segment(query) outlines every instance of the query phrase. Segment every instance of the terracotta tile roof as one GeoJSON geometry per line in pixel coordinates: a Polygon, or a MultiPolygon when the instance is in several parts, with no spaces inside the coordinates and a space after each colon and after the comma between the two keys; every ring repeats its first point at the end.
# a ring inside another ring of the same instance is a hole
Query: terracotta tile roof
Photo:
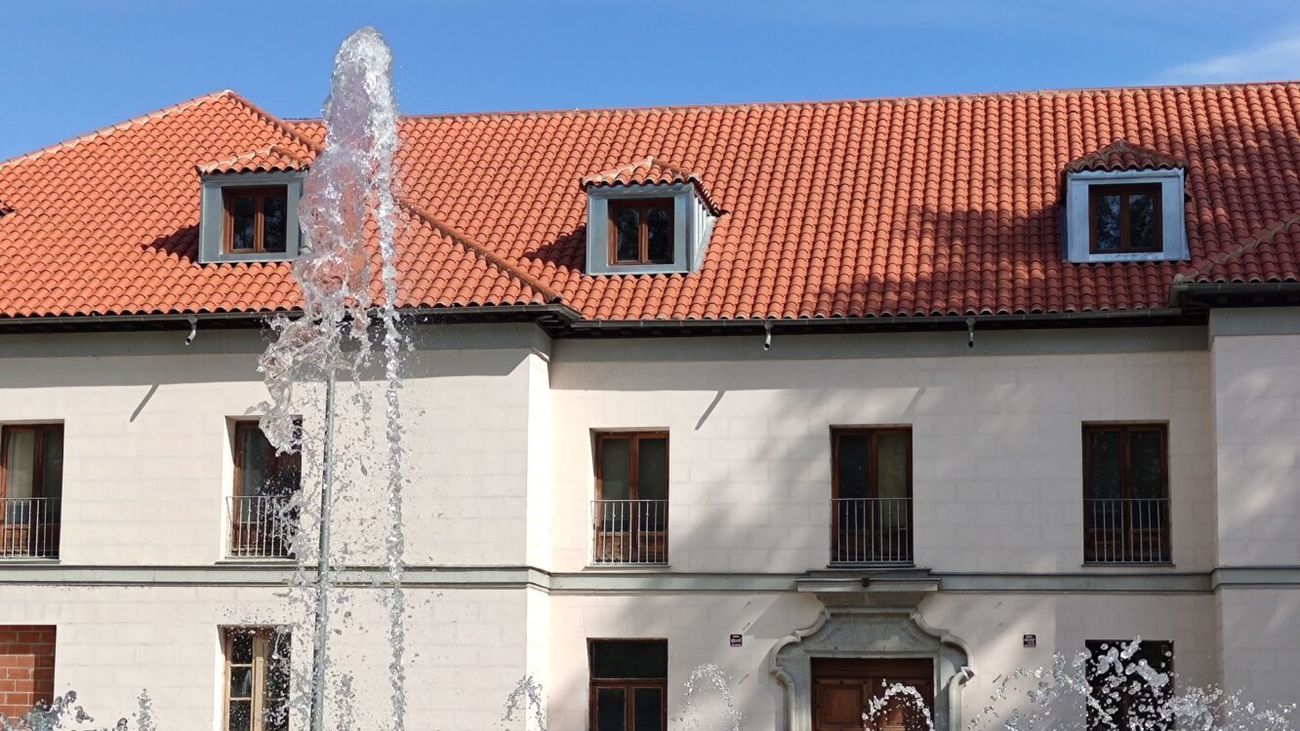
{"type": "Polygon", "coordinates": [[[222,160],[199,164],[196,169],[202,174],[218,174],[260,172],[276,172],[305,170],[309,162],[307,158],[298,156],[289,149],[274,144],[265,148],[226,158],[222,160]]]}
{"type": "Polygon", "coordinates": [[[710,195],[699,173],[686,170],[667,162],[649,156],[640,160],[605,171],[583,176],[580,180],[580,187],[585,190],[595,187],[612,187],[634,185],[651,185],[692,183],[715,214],[720,212],[710,195]]]}
{"type": "MultiPolygon", "coordinates": [[[[1300,83],[1270,83],[812,103],[403,118],[400,126],[403,205],[401,305],[437,306],[562,303],[590,319],[810,318],[1144,310],[1166,308],[1176,273],[1196,281],[1297,282],[1300,235],[1290,221],[1300,214],[1300,83]],[[1061,260],[1060,177],[1066,165],[1120,141],[1153,153],[1118,152],[1122,165],[1152,162],[1151,154],[1185,163],[1190,262],[1075,265],[1061,260]],[[651,158],[695,174],[721,210],[701,272],[675,275],[589,276],[583,272],[586,200],[577,180],[651,158]]],[[[196,261],[200,166],[274,148],[309,162],[323,140],[316,121],[280,122],[228,91],[194,100],[0,165],[0,195],[14,210],[0,219],[0,316],[282,310],[298,303],[287,263],[199,265],[196,261]]]]}
{"type": "Polygon", "coordinates": [[[1101,171],[1106,172],[1170,169],[1186,168],[1186,162],[1172,156],[1133,145],[1123,139],[1118,139],[1105,147],[1075,159],[1065,166],[1065,172],[1101,171]]]}

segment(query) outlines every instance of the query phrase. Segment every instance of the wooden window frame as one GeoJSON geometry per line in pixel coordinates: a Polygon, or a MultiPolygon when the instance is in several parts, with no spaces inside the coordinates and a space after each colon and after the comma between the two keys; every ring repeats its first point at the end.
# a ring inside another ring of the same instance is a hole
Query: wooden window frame
{"type": "Polygon", "coordinates": [[[612,266],[663,265],[672,264],[676,261],[676,232],[675,199],[670,197],[655,198],[629,198],[609,199],[607,203],[608,213],[607,223],[608,233],[608,260],[612,266]],[[667,262],[655,262],[650,260],[648,248],[649,244],[648,219],[650,211],[665,210],[669,212],[669,238],[674,242],[672,259],[667,262]],[[638,232],[638,258],[634,260],[617,258],[618,228],[615,223],[616,213],[622,210],[637,210],[639,219],[638,232]]]}
{"type": "MultiPolygon", "coordinates": [[[[0,498],[8,497],[9,450],[13,431],[34,431],[33,450],[33,481],[31,498],[35,499],[48,497],[44,477],[44,445],[45,435],[54,431],[63,432],[65,426],[61,423],[38,423],[34,424],[7,424],[0,426],[0,498]]],[[[4,514],[0,510],[0,522],[4,521],[4,514]]]]}
{"type": "MultiPolygon", "coordinates": [[[[260,431],[260,422],[255,419],[239,419],[234,422],[232,433],[233,438],[232,453],[234,476],[234,483],[232,487],[232,497],[245,497],[243,489],[244,477],[243,473],[244,455],[244,432],[252,430],[260,431]]],[[[275,449],[272,445],[267,465],[276,464],[284,457],[275,453],[275,449]]],[[[301,481],[301,463],[298,470],[301,481]]],[[[295,455],[301,460],[300,452],[295,455]]],[[[301,490],[301,483],[297,489],[301,490]]]]}
{"type": "MultiPolygon", "coordinates": [[[[1094,536],[1096,529],[1090,519],[1088,507],[1094,496],[1090,435],[1096,432],[1115,431],[1123,433],[1122,446],[1120,500],[1132,500],[1132,489],[1131,434],[1139,432],[1152,432],[1160,434],[1162,473],[1159,499],[1165,500],[1167,507],[1170,503],[1169,484],[1169,445],[1168,424],[1160,422],[1085,422],[1082,426],[1084,541],[1085,563],[1110,564],[1088,555],[1095,545],[1094,536]]],[[[1171,563],[1171,510],[1162,511],[1161,541],[1160,550],[1165,559],[1162,563],[1171,563]]],[[[1126,535],[1134,529],[1126,524],[1123,529],[1126,535]]]]}
{"type": "Polygon", "coordinates": [[[1125,183],[1121,184],[1093,183],[1088,186],[1089,203],[1088,207],[1089,245],[1090,254],[1157,253],[1163,251],[1162,196],[1162,185],[1158,183],[1125,183]],[[1129,196],[1133,194],[1146,194],[1151,196],[1153,201],[1153,243],[1151,247],[1133,247],[1130,240],[1129,213],[1129,196]],[[1120,226],[1121,244],[1119,248],[1101,250],[1098,244],[1098,228],[1096,222],[1097,205],[1099,197],[1120,195],[1120,226]]]}
{"type": "Polygon", "coordinates": [[[609,688],[623,689],[625,693],[624,708],[624,728],[628,731],[635,729],[635,707],[634,694],[636,689],[656,689],[660,690],[661,706],[661,722],[660,731],[666,731],[668,718],[667,707],[668,684],[666,667],[664,678],[600,678],[595,675],[594,658],[595,644],[602,642],[637,642],[647,644],[663,644],[667,653],[667,639],[655,638],[613,638],[604,637],[587,639],[589,679],[589,728],[595,731],[597,727],[597,705],[598,689],[609,688]]]}
{"type": "Polygon", "coordinates": [[[266,703],[265,681],[270,654],[267,645],[273,645],[275,635],[283,634],[291,645],[291,632],[280,628],[263,626],[251,627],[222,627],[223,673],[223,700],[222,731],[230,729],[230,711],[232,702],[248,701],[250,708],[250,731],[264,731],[266,703]],[[231,697],[232,670],[237,667],[252,667],[251,696],[236,698],[231,697]],[[254,640],[251,663],[234,663],[232,645],[235,634],[251,634],[254,640]]]}
{"type": "Polygon", "coordinates": [[[259,253],[286,253],[288,249],[288,211],[288,186],[280,186],[244,187],[225,187],[221,190],[223,207],[222,253],[228,255],[259,253]],[[267,252],[265,248],[265,200],[273,198],[284,198],[286,207],[286,228],[285,251],[267,252]],[[233,248],[234,228],[233,202],[236,198],[251,197],[254,201],[254,245],[252,249],[237,249],[233,248]]]}
{"type": "MultiPolygon", "coordinates": [[[[662,510],[662,530],[642,530],[637,514],[629,513],[628,530],[607,529],[600,514],[592,514],[594,534],[598,538],[597,545],[604,545],[604,540],[622,540],[630,547],[632,563],[663,564],[668,563],[668,550],[671,496],[671,480],[670,465],[671,443],[668,430],[648,430],[644,431],[604,431],[595,433],[595,457],[594,461],[595,497],[598,502],[604,502],[603,447],[607,441],[629,441],[628,497],[622,499],[630,502],[642,500],[639,480],[640,441],[644,439],[660,439],[664,440],[665,458],[664,470],[665,488],[662,510]],[[643,552],[662,560],[644,560],[643,552]]],[[[618,545],[610,544],[608,549],[621,556],[622,550],[618,545]]],[[[626,563],[618,560],[601,561],[597,555],[598,563],[626,563]]],[[[593,556],[600,551],[593,550],[593,556]]]]}
{"type": "MultiPolygon", "coordinates": [[[[841,438],[845,436],[869,436],[867,499],[879,498],[878,476],[875,469],[878,464],[878,443],[880,435],[891,434],[901,434],[907,437],[906,459],[907,463],[906,486],[908,539],[907,554],[914,561],[914,537],[912,528],[914,524],[913,443],[913,430],[910,425],[866,426],[831,427],[832,445],[831,453],[832,501],[840,499],[841,493],[839,466],[840,460],[841,438]]],[[[840,517],[837,510],[833,508],[829,527],[831,552],[833,558],[839,554],[840,517]]]]}

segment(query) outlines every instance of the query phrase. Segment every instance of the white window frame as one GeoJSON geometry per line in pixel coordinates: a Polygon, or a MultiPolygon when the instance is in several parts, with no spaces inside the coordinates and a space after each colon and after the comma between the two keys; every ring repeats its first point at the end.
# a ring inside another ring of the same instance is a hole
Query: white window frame
{"type": "Polygon", "coordinates": [[[1184,187],[1184,171],[1180,168],[1167,170],[1111,171],[1092,171],[1068,173],[1066,183],[1065,222],[1066,260],[1075,263],[1098,263],[1187,260],[1189,255],[1185,224],[1184,187]],[[1161,214],[1162,245],[1160,251],[1113,253],[1091,253],[1089,189],[1094,185],[1159,184],[1161,192],[1161,214]]]}

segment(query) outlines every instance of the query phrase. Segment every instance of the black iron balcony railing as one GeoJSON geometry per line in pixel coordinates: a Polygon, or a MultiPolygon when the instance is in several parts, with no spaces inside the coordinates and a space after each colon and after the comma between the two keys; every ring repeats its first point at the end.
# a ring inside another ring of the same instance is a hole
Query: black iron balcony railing
{"type": "Polygon", "coordinates": [[[1088,499],[1084,501],[1085,537],[1085,562],[1101,564],[1150,563],[1167,563],[1171,561],[1168,498],[1151,498],[1147,499],[1088,499]]]}
{"type": "Polygon", "coordinates": [[[230,533],[228,555],[233,558],[288,558],[294,555],[293,540],[298,527],[298,511],[289,496],[262,496],[240,497],[227,497],[227,504],[230,533]]]}
{"type": "Polygon", "coordinates": [[[594,529],[593,564],[621,564],[625,565],[666,564],[668,560],[668,502],[664,500],[593,500],[592,505],[592,522],[594,529]]]}
{"type": "Polygon", "coordinates": [[[10,498],[0,497],[0,559],[57,558],[59,550],[60,524],[60,500],[56,498],[10,498]]]}
{"type": "Polygon", "coordinates": [[[830,565],[907,565],[912,563],[912,498],[838,498],[831,500],[832,537],[830,565]]]}

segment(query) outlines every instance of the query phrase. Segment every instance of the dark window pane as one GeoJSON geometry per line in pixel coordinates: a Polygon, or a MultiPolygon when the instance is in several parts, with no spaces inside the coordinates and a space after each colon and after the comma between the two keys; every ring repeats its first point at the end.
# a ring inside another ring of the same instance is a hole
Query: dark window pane
{"type": "Polygon", "coordinates": [[[1123,465],[1122,432],[1118,431],[1090,430],[1088,434],[1091,486],[1091,499],[1122,499],[1122,471],[1123,465]]]}
{"type": "Polygon", "coordinates": [[[908,471],[910,435],[902,432],[882,432],[877,437],[877,459],[876,472],[877,498],[908,498],[907,475],[908,471]]]}
{"type": "Polygon", "coordinates": [[[674,259],[673,222],[673,213],[671,208],[654,208],[647,213],[648,256],[651,263],[664,264],[671,264],[674,259]]]}
{"type": "Polygon", "coordinates": [[[1155,234],[1156,228],[1154,198],[1152,194],[1146,193],[1135,193],[1128,196],[1129,235],[1129,247],[1136,249],[1155,249],[1160,248],[1161,242],[1155,241],[1155,234]]]}
{"type": "Polygon", "coordinates": [[[839,492],[836,498],[847,499],[867,498],[868,492],[869,434],[840,434],[838,439],[837,462],[836,466],[839,492]]]}
{"type": "Polygon", "coordinates": [[[613,439],[608,438],[600,440],[601,453],[599,457],[601,461],[601,500],[623,500],[630,499],[630,471],[631,467],[630,444],[629,439],[613,439]]]}
{"type": "Polygon", "coordinates": [[[255,245],[256,202],[255,197],[248,195],[231,196],[230,206],[232,230],[231,243],[232,250],[243,251],[253,250],[255,245]]]}
{"type": "Polygon", "coordinates": [[[229,661],[235,664],[251,664],[253,661],[253,637],[251,633],[245,632],[235,632],[231,639],[231,654],[229,661]]]}
{"type": "Polygon", "coordinates": [[[287,703],[283,702],[277,702],[279,703],[269,704],[264,711],[264,716],[263,731],[286,731],[289,727],[289,707],[287,703]]]}
{"type": "Polygon", "coordinates": [[[287,197],[283,195],[262,197],[264,221],[264,250],[270,252],[286,252],[287,224],[287,197]]]}
{"type": "Polygon", "coordinates": [[[265,693],[268,698],[280,700],[288,698],[290,687],[290,636],[286,633],[277,633],[272,637],[267,660],[267,668],[265,693]]]}
{"type": "Polygon", "coordinates": [[[241,667],[237,666],[230,669],[230,697],[235,698],[252,698],[253,682],[252,684],[253,672],[252,667],[241,667]]]}
{"type": "Polygon", "coordinates": [[[625,700],[625,690],[621,688],[597,688],[595,729],[592,731],[626,731],[625,700]]]}
{"type": "Polygon", "coordinates": [[[637,688],[633,690],[634,696],[634,731],[662,731],[664,725],[662,691],[658,688],[637,688]]]}
{"type": "Polygon", "coordinates": [[[42,477],[41,492],[43,497],[52,498],[60,498],[61,494],[63,466],[63,448],[64,436],[62,427],[44,429],[42,435],[42,477]]]}
{"type": "Polygon", "coordinates": [[[250,731],[251,727],[251,701],[232,701],[229,705],[229,716],[228,731],[250,731]]]}
{"type": "Polygon", "coordinates": [[[668,480],[668,453],[667,440],[662,438],[639,439],[638,482],[639,500],[667,500],[668,480]]]}
{"type": "Polygon", "coordinates": [[[1111,251],[1122,247],[1121,228],[1121,195],[1096,195],[1095,200],[1095,218],[1093,222],[1097,251],[1111,251]]]}
{"type": "Polygon", "coordinates": [[[258,427],[242,427],[236,432],[240,441],[241,457],[241,473],[240,496],[250,497],[274,494],[267,488],[271,477],[270,460],[273,450],[269,442],[258,427]]]}
{"type": "Polygon", "coordinates": [[[640,217],[636,210],[628,208],[616,208],[612,216],[614,225],[615,245],[615,259],[619,262],[638,262],[640,257],[639,248],[639,231],[640,217]]]}
{"type": "Polygon", "coordinates": [[[1138,670],[1144,664],[1157,674],[1167,674],[1173,671],[1173,644],[1166,641],[1142,641],[1129,658],[1123,656],[1131,648],[1130,641],[1109,641],[1088,641],[1086,645],[1091,659],[1087,668],[1090,695],[1110,717],[1105,719],[1091,703],[1088,710],[1088,728],[1093,730],[1138,728],[1155,730],[1173,727],[1161,720],[1160,708],[1173,696],[1172,678],[1155,676],[1150,682],[1143,678],[1151,673],[1138,670]]]}
{"type": "Polygon", "coordinates": [[[604,679],[660,679],[667,677],[667,643],[659,641],[608,640],[592,642],[592,677],[604,679]]]}
{"type": "Polygon", "coordinates": [[[1164,472],[1163,433],[1155,431],[1135,431],[1130,434],[1131,497],[1137,499],[1154,499],[1164,497],[1164,472]]]}

